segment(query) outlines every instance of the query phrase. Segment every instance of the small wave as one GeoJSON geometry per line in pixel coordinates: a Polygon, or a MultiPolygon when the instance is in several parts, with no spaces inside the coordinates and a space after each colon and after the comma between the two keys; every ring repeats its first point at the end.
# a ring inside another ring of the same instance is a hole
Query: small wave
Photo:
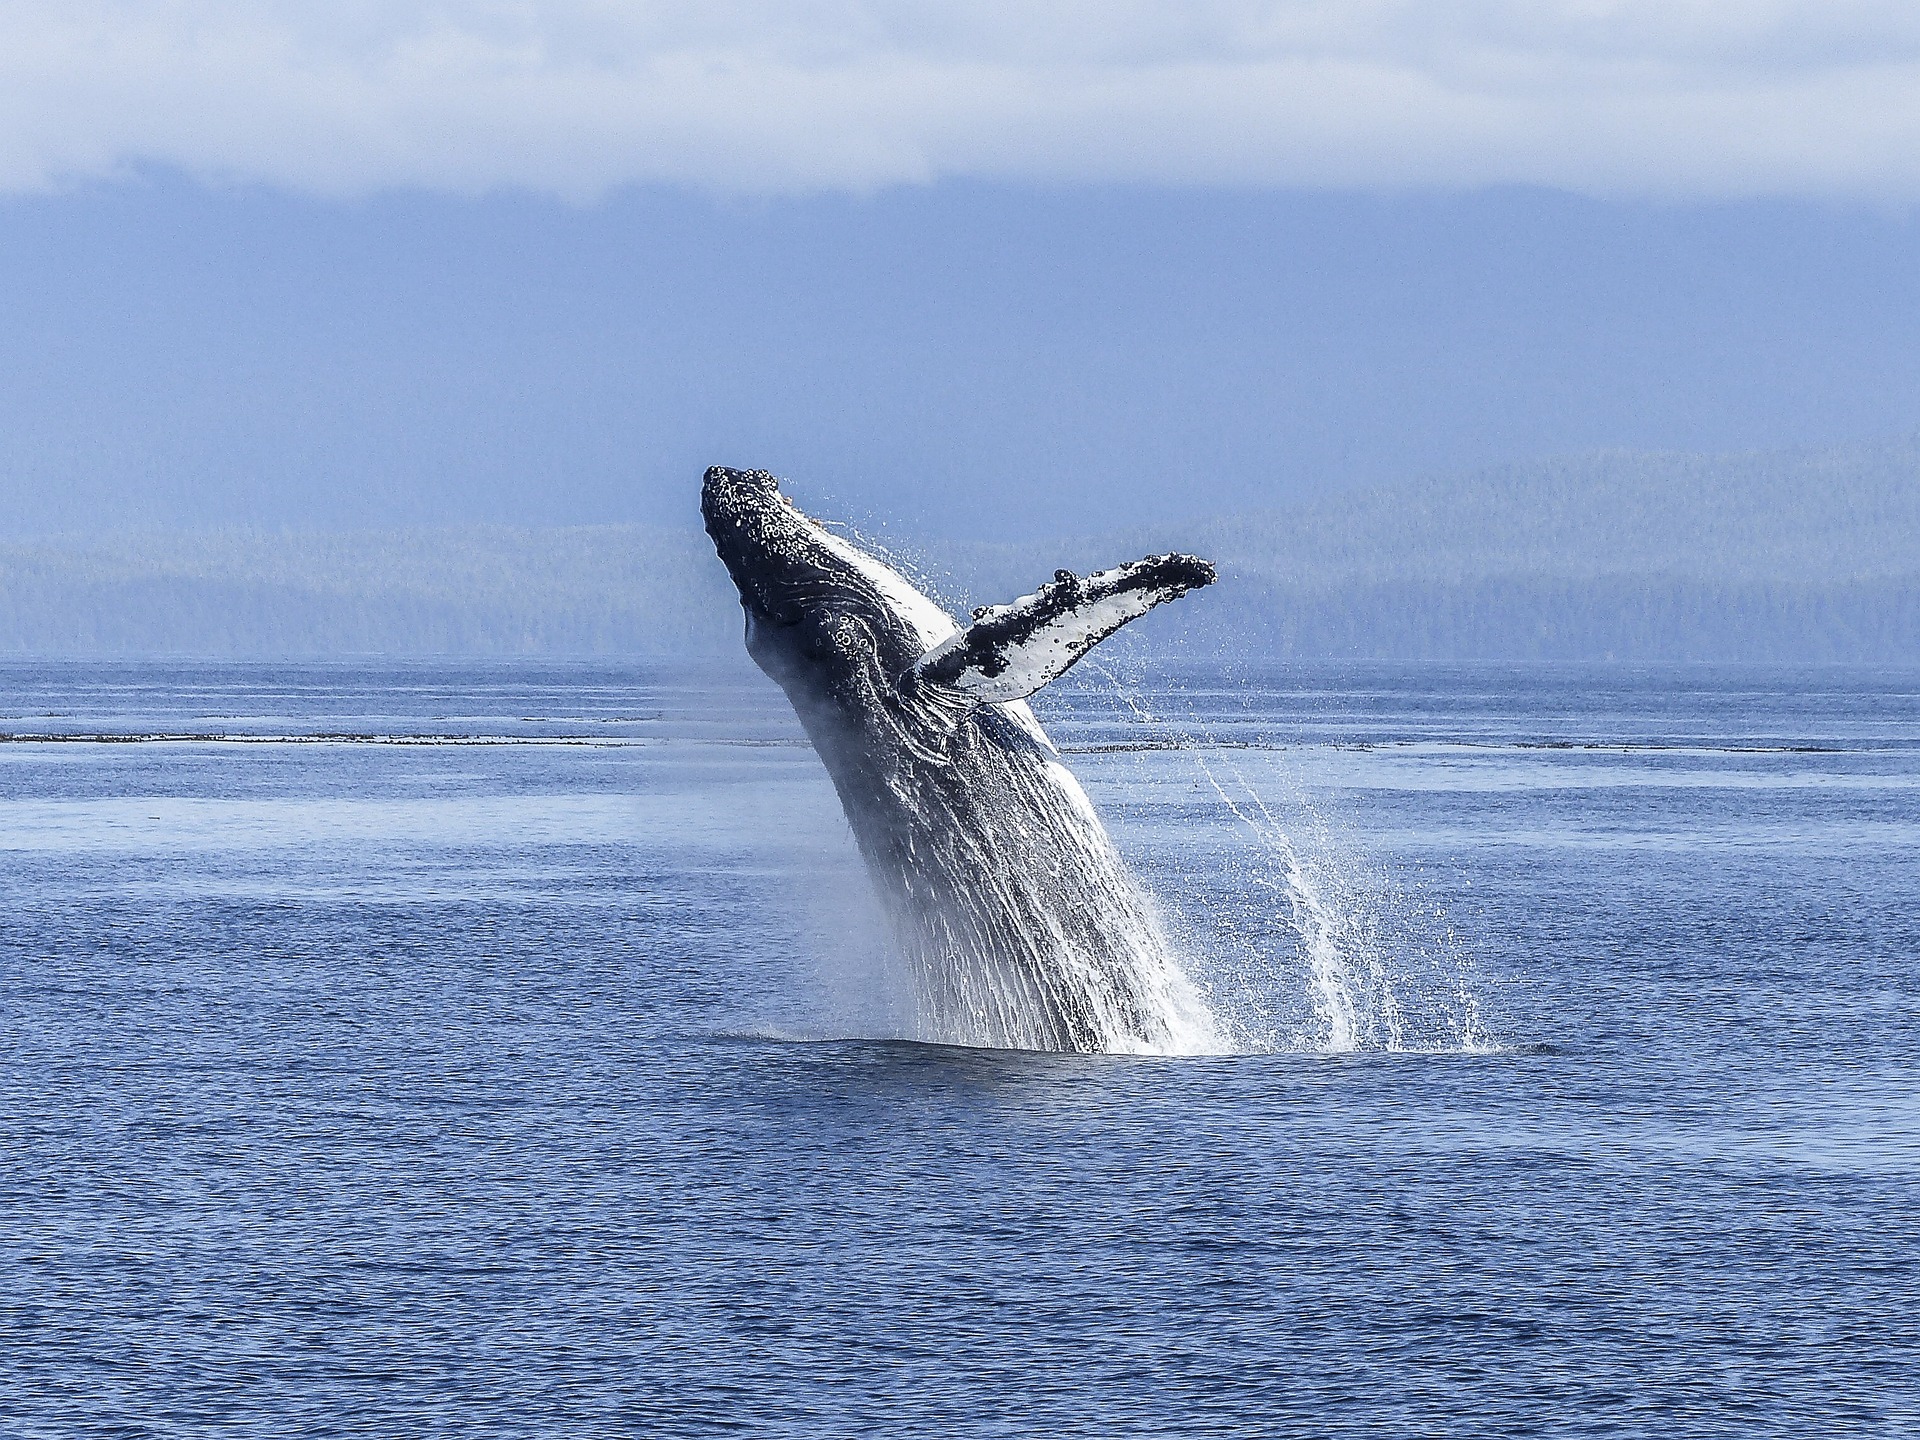
{"type": "Polygon", "coordinates": [[[1421,738],[1369,740],[1279,740],[1224,738],[1189,739],[1156,737],[1137,740],[1060,745],[1061,754],[1120,754],[1171,751],[1213,752],[1236,751],[1274,752],[1324,750],[1355,753],[1373,753],[1414,750],[1432,752],[1467,751],[1490,754],[1535,751],[1616,754],[1709,755],[1872,755],[1901,753],[1898,747],[1878,746],[1851,747],[1822,744],[1714,744],[1689,741],[1653,742],[1608,742],[1568,740],[1498,741],[1440,740],[1421,738]]]}
{"type": "Polygon", "coordinates": [[[1789,744],[1704,744],[1696,742],[1600,742],[1568,741],[1448,742],[1454,747],[1466,749],[1499,749],[1624,753],[1750,754],[1847,754],[1882,753],[1870,747],[1856,749],[1831,745],[1789,744]]]}
{"type": "MultiPolygon", "coordinates": [[[[1116,754],[1190,750],[1196,747],[1177,738],[1155,738],[1135,741],[1058,746],[1061,754],[1116,754]]],[[[1282,744],[1237,741],[1216,741],[1206,748],[1223,750],[1234,749],[1283,749],[1288,747],[1282,744]]]]}

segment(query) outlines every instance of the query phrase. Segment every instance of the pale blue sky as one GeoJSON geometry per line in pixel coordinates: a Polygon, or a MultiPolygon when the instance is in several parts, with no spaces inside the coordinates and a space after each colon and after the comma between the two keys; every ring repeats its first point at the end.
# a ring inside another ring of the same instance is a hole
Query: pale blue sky
{"type": "Polygon", "coordinates": [[[402,3],[328,6],[13,0],[0,21],[0,535],[103,526],[685,521],[704,464],[769,465],[843,508],[955,533],[1069,529],[1278,503],[1328,488],[1599,447],[1750,448],[1876,439],[1920,430],[1920,27],[1910,6],[1864,3],[1214,3],[1182,5],[402,3]]]}

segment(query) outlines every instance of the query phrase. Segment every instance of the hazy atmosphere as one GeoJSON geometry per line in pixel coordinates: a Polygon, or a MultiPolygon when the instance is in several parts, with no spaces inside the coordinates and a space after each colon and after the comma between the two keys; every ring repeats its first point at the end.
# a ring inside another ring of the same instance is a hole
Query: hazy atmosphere
{"type": "Polygon", "coordinates": [[[1914,438],[1920,434],[1920,28],[1901,5],[1451,6],[1228,4],[1182,6],[355,6],[12,4],[0,133],[0,648],[32,652],[631,651],[718,644],[694,508],[698,474],[711,462],[774,468],[806,502],[905,548],[970,600],[1030,586],[1015,563],[1105,538],[1234,536],[1234,629],[1286,654],[1912,657],[1914,438]],[[1407,528],[1413,512],[1447,535],[1443,575],[1407,528]]]}

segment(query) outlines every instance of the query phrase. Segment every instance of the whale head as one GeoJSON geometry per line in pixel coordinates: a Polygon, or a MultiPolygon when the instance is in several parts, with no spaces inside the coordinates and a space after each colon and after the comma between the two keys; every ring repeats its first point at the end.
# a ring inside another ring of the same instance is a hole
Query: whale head
{"type": "Polygon", "coordinates": [[[747,619],[747,649],[762,669],[782,684],[798,707],[818,715],[823,700],[865,721],[883,710],[946,723],[957,705],[1007,704],[1022,700],[1071,667],[1098,642],[1161,603],[1214,582],[1214,566],[1195,556],[1168,552],[1081,577],[1067,570],[1007,605],[980,607],[966,630],[895,570],[805,514],[782,495],[772,473],[715,467],[706,471],[701,502],[707,530],[738,589],[747,619]]]}
{"type": "Polygon", "coordinates": [[[926,651],[950,638],[958,628],[949,616],[898,573],[800,511],[779,489],[778,479],[769,472],[715,467],[704,475],[702,506],[706,529],[737,588],[746,617],[746,644],[756,663],[792,693],[799,682],[816,694],[836,692],[856,680],[862,689],[894,685],[926,651]]]}

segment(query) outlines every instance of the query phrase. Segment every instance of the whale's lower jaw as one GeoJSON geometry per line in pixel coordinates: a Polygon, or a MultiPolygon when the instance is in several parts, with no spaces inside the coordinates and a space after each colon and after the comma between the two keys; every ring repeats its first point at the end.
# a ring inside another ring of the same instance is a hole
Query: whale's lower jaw
{"type": "Polygon", "coordinates": [[[1077,783],[1047,748],[1022,726],[990,706],[974,712],[947,737],[939,762],[871,752],[871,736],[847,734],[818,707],[796,705],[832,778],[912,975],[918,1038],[965,1045],[1085,1053],[1168,1053],[1214,1049],[1213,1025],[1077,783]]]}

